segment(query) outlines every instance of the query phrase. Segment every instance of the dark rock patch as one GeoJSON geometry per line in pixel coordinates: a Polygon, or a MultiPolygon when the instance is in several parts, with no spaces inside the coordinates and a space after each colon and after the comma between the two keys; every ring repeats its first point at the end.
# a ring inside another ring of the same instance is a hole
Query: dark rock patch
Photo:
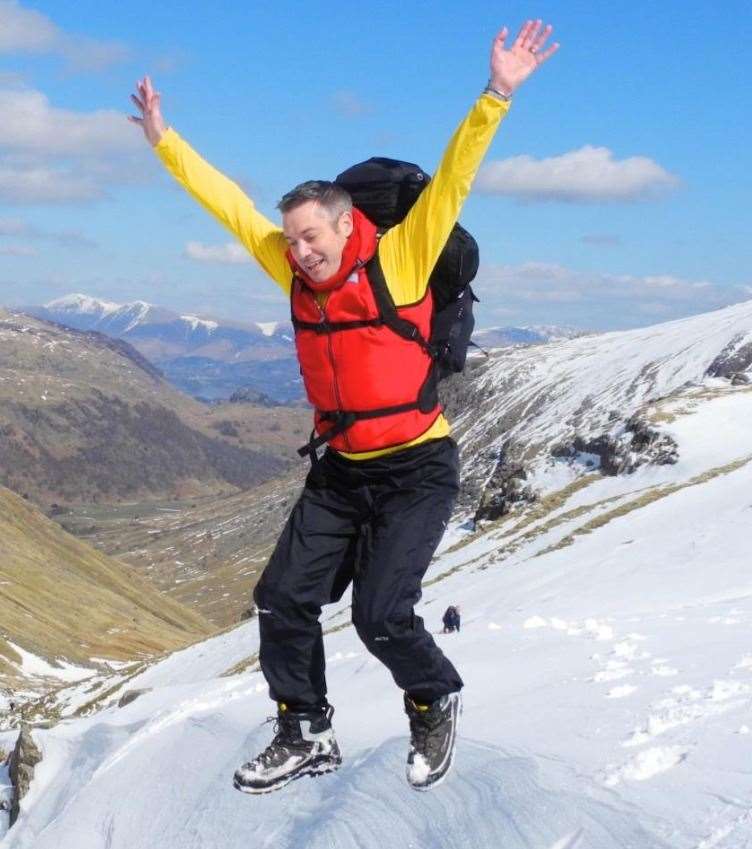
{"type": "Polygon", "coordinates": [[[20,803],[28,791],[34,776],[35,767],[42,759],[42,754],[33,739],[28,726],[24,725],[21,730],[14,749],[10,757],[10,777],[13,789],[10,812],[10,826],[14,824],[18,818],[20,811],[20,803]]]}
{"type": "Polygon", "coordinates": [[[742,343],[744,337],[740,335],[731,340],[710,365],[706,372],[707,376],[724,378],[732,380],[737,379],[737,386],[741,377],[741,383],[749,383],[748,375],[741,374],[752,367],[752,342],[742,343]]]}

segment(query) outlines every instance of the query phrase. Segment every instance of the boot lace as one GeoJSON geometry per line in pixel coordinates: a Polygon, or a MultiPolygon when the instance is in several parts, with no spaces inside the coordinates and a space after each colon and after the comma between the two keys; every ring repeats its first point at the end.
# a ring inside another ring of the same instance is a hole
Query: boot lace
{"type": "Polygon", "coordinates": [[[297,742],[294,735],[295,725],[295,720],[281,715],[267,717],[264,724],[273,723],[274,736],[270,744],[252,761],[264,767],[268,767],[274,764],[281,750],[288,752],[295,748],[297,742]]]}
{"type": "Polygon", "coordinates": [[[440,710],[433,709],[431,710],[412,714],[409,719],[411,734],[411,741],[416,752],[430,756],[437,754],[440,748],[440,741],[433,733],[441,723],[442,717],[440,710]]]}

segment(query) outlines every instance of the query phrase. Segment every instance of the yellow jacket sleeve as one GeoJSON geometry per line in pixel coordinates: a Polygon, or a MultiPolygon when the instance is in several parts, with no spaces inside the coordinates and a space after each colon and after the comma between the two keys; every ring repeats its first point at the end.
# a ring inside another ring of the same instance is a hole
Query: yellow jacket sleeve
{"type": "Polygon", "coordinates": [[[179,184],[207,210],[242,243],[271,278],[289,295],[292,275],[285,256],[287,245],[281,228],[259,213],[252,201],[236,184],[208,163],[170,127],[163,135],[161,140],[154,148],[155,153],[179,184]]]}
{"type": "Polygon", "coordinates": [[[410,304],[420,300],[424,296],[430,275],[466,200],[473,180],[500,122],[508,111],[510,104],[484,93],[478,99],[453,135],[436,173],[402,222],[388,231],[380,240],[379,255],[386,282],[397,306],[410,304]]]}

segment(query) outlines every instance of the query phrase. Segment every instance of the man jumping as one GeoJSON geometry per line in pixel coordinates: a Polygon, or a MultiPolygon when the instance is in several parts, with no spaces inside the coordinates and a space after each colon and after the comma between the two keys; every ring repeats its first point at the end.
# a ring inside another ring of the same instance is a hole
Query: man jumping
{"type": "Polygon", "coordinates": [[[280,788],[297,777],[333,771],[342,761],[331,723],[333,708],[328,704],[320,614],[323,605],[337,599],[352,580],[352,621],[365,647],[387,667],[403,694],[411,732],[406,779],[418,791],[434,786],[446,775],[453,759],[462,680],[413,610],[421,595],[421,581],[448,522],[458,490],[458,450],[438,402],[430,409],[415,403],[432,365],[430,353],[381,322],[367,268],[376,256],[398,315],[416,325],[425,340],[430,334],[433,301],[428,279],[464,204],[478,168],[518,86],[557,50],[558,43],[544,49],[552,28],[532,19],[524,24],[512,46],[506,48],[507,28],[502,29],[493,42],[488,83],[451,139],[437,171],[404,220],[381,236],[338,184],[310,180],[292,189],[281,199],[282,229],[263,216],[240,188],[202,159],[162,118],[159,95],[147,77],[138,83],[138,94],[131,96],[141,116],[132,116],[168,170],[187,191],[238,238],[291,300],[296,346],[308,398],[315,410],[315,433],[329,445],[322,459],[314,464],[254,594],[259,615],[261,667],[278,708],[276,733],[268,748],[235,771],[234,786],[247,793],[263,793],[280,788]],[[343,411],[359,411],[357,418],[343,418],[343,411]]]}

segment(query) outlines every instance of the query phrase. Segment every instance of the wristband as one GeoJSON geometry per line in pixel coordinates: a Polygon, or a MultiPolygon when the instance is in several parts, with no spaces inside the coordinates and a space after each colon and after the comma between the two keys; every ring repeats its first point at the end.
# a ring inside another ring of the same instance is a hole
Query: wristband
{"type": "Polygon", "coordinates": [[[490,79],[483,91],[483,93],[488,93],[505,102],[509,102],[512,98],[512,94],[506,94],[491,85],[490,79]]]}

